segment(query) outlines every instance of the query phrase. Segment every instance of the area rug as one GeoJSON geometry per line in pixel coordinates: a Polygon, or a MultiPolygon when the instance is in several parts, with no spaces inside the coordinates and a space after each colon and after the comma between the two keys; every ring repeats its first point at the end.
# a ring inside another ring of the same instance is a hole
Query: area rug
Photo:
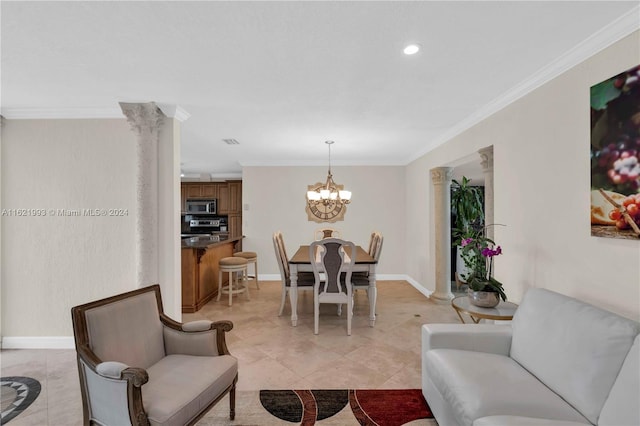
{"type": "Polygon", "coordinates": [[[5,424],[22,412],[37,398],[41,390],[41,386],[39,382],[33,378],[17,376],[2,377],[0,387],[1,403],[0,424],[5,424]]]}
{"type": "Polygon", "coordinates": [[[344,419],[344,413],[349,411],[355,424],[371,426],[396,426],[425,423],[413,423],[422,419],[429,419],[433,417],[420,389],[381,389],[375,390],[343,389],[341,390],[261,390],[259,394],[261,404],[271,415],[287,422],[308,426],[330,419],[340,413],[344,419]]]}

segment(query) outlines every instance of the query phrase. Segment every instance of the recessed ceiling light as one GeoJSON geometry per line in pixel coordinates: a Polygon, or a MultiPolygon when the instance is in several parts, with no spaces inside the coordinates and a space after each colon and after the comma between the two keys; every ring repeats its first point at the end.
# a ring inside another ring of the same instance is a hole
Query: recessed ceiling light
{"type": "Polygon", "coordinates": [[[418,44],[410,44],[406,46],[403,51],[405,55],[413,55],[417,53],[420,49],[420,45],[418,44]]]}

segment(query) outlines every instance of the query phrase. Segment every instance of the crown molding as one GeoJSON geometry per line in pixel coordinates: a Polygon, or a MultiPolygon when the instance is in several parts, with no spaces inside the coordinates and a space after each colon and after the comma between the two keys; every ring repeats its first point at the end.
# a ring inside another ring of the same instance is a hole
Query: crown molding
{"type": "Polygon", "coordinates": [[[408,158],[405,164],[409,164],[472,127],[517,100],[523,97],[539,87],[555,78],[623,38],[640,29],[640,6],[636,6],[631,10],[587,38],[566,53],[543,68],[530,77],[495,99],[443,133],[427,146],[408,158]]]}
{"type": "Polygon", "coordinates": [[[162,111],[167,117],[174,118],[180,122],[184,122],[192,115],[185,110],[185,109],[178,105],[161,103],[155,103],[162,111]]]}
{"type": "Polygon", "coordinates": [[[119,107],[74,107],[52,108],[3,108],[1,110],[1,115],[8,119],[69,119],[124,118],[122,111],[119,107]]]}
{"type": "MultiPolygon", "coordinates": [[[[280,159],[279,160],[269,161],[261,161],[257,160],[241,161],[238,163],[243,167],[326,167],[328,166],[326,159],[310,160],[280,159]]],[[[375,161],[357,160],[344,160],[336,161],[332,159],[331,163],[331,167],[371,166],[405,166],[407,162],[397,159],[390,159],[386,161],[377,159],[375,161]]]]}
{"type": "MultiPolygon", "coordinates": [[[[124,118],[121,108],[103,107],[59,107],[55,108],[2,108],[0,114],[7,119],[99,119],[124,118]]],[[[167,117],[174,118],[181,122],[185,122],[191,115],[183,108],[178,105],[155,103],[167,117]]]]}

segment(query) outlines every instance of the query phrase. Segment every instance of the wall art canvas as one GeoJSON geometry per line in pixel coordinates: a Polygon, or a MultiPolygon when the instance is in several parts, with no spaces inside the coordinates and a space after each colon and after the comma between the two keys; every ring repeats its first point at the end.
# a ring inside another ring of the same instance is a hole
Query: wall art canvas
{"type": "Polygon", "coordinates": [[[591,87],[590,91],[591,139],[591,235],[602,237],[632,239],[640,240],[640,65],[614,76],[591,87]]]}

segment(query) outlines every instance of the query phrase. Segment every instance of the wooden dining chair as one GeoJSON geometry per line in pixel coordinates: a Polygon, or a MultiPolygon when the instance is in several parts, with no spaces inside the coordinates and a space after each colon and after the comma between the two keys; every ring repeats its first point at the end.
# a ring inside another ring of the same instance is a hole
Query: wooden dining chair
{"type": "MultiPolygon", "coordinates": [[[[272,236],[276,258],[280,271],[282,284],[281,301],[278,316],[281,316],[283,313],[287,295],[291,285],[291,277],[289,263],[289,259],[287,255],[282,233],[283,232],[277,231],[272,236]]],[[[313,273],[309,272],[299,272],[297,279],[297,286],[299,290],[313,290],[315,281],[313,273]]]]}
{"type": "Polygon", "coordinates": [[[319,334],[319,309],[321,303],[347,304],[347,335],[351,335],[351,329],[353,305],[352,287],[351,280],[353,266],[355,262],[356,247],[353,242],[335,238],[327,238],[322,240],[312,242],[309,248],[310,257],[315,281],[314,288],[314,334],[319,334]],[[321,272],[324,272],[325,281],[321,280],[321,272]]]}
{"type": "MultiPolygon", "coordinates": [[[[377,261],[379,260],[382,248],[383,242],[383,237],[381,233],[377,231],[373,231],[371,235],[368,253],[372,257],[377,261]]],[[[369,271],[365,272],[354,272],[352,275],[352,283],[354,291],[362,289],[367,291],[367,296],[369,296],[369,271]]]]}
{"type": "Polygon", "coordinates": [[[339,230],[332,228],[318,228],[314,233],[314,240],[317,241],[321,240],[325,238],[342,238],[341,232],[339,230]]]}

